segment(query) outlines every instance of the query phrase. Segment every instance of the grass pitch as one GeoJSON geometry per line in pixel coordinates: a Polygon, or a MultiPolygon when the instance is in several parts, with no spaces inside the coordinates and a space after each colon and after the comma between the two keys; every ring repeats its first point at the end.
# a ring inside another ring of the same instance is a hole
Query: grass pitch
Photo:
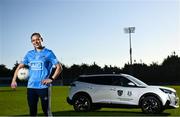
{"type": "MultiPolygon", "coordinates": [[[[116,109],[110,108],[103,108],[100,110],[92,112],[76,112],[72,109],[74,108],[66,102],[66,98],[68,94],[68,86],[53,86],[52,89],[52,96],[51,94],[52,102],[51,107],[53,115],[56,116],[144,116],[146,115],[141,112],[141,109],[126,109],[114,108],[116,109]]],[[[26,97],[26,87],[19,87],[15,90],[13,90],[9,87],[0,87],[0,116],[25,116],[29,114],[28,109],[28,107],[26,97]]],[[[161,114],[158,115],[161,116],[180,116],[180,108],[176,109],[170,109],[166,110],[161,114]]],[[[38,115],[43,115],[42,109],[41,108],[40,101],[39,99],[38,110],[38,115]]],[[[175,88],[178,94],[179,97],[180,95],[180,86],[168,86],[175,88]]]]}

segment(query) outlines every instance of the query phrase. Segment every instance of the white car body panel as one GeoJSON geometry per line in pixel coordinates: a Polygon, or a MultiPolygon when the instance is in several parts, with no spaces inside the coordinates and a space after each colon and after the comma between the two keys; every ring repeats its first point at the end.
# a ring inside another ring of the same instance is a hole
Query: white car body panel
{"type": "MultiPolygon", "coordinates": [[[[141,86],[137,87],[127,87],[119,86],[107,85],[103,85],[88,83],[77,81],[74,82],[75,86],[71,87],[69,94],[69,99],[72,100],[74,95],[80,92],[84,92],[88,94],[91,97],[92,103],[98,103],[113,104],[117,104],[134,105],[138,106],[140,102],[140,98],[144,95],[149,93],[153,94],[157,96],[161,102],[163,106],[165,106],[168,100],[170,102],[169,106],[176,108],[180,107],[179,106],[179,98],[176,94],[176,90],[175,90],[172,88],[165,87],[159,86],[150,86],[146,85],[142,87],[141,86]],[[160,89],[160,88],[169,90],[174,93],[168,94],[166,93],[161,90],[160,89]]],[[[130,80],[135,84],[137,85],[133,80],[129,78],[129,75],[124,75],[124,74],[122,75],[126,77],[130,80]]]]}

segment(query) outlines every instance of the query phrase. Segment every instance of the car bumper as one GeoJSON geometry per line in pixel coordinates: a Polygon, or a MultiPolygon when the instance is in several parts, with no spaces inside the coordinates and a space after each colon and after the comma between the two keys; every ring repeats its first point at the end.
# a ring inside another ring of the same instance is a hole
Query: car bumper
{"type": "Polygon", "coordinates": [[[170,103],[171,101],[170,106],[173,106],[175,108],[179,108],[179,98],[177,97],[173,99],[171,99],[170,103]]]}
{"type": "Polygon", "coordinates": [[[166,107],[169,108],[179,108],[179,97],[172,95],[168,95],[169,99],[166,103],[166,107]]]}

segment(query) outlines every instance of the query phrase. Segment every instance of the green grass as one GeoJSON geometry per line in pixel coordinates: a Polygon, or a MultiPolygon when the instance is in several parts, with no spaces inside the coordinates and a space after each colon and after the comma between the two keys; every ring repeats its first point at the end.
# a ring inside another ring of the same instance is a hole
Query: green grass
{"type": "MultiPolygon", "coordinates": [[[[117,109],[109,108],[102,108],[101,110],[93,112],[74,112],[73,108],[72,106],[67,104],[66,99],[66,98],[68,94],[68,87],[66,86],[53,86],[52,89],[52,103],[51,107],[52,109],[53,115],[60,116],[145,116],[141,111],[141,109],[125,109],[115,108],[117,109]]],[[[9,87],[0,87],[0,116],[7,116],[24,115],[28,115],[28,107],[26,97],[26,87],[19,87],[15,90],[13,90],[9,87]]],[[[158,116],[179,116],[180,114],[180,108],[176,109],[170,109],[166,110],[161,114],[158,116]]],[[[43,115],[43,114],[40,103],[39,102],[38,109],[38,115],[43,115]]],[[[180,96],[180,86],[168,86],[175,88],[179,96],[180,96]]]]}

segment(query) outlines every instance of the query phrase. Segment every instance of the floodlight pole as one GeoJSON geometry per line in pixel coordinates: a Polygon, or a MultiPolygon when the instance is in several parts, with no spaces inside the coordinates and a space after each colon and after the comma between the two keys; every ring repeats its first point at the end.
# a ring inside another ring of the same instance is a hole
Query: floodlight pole
{"type": "Polygon", "coordinates": [[[131,39],[131,33],[129,33],[129,38],[130,50],[129,49],[130,53],[130,63],[132,66],[132,52],[131,39]]]}
{"type": "Polygon", "coordinates": [[[125,33],[128,33],[129,35],[129,39],[130,51],[129,49],[130,55],[130,65],[132,65],[132,50],[131,37],[131,33],[134,33],[135,31],[135,27],[126,27],[128,28],[124,28],[125,33]]]}

